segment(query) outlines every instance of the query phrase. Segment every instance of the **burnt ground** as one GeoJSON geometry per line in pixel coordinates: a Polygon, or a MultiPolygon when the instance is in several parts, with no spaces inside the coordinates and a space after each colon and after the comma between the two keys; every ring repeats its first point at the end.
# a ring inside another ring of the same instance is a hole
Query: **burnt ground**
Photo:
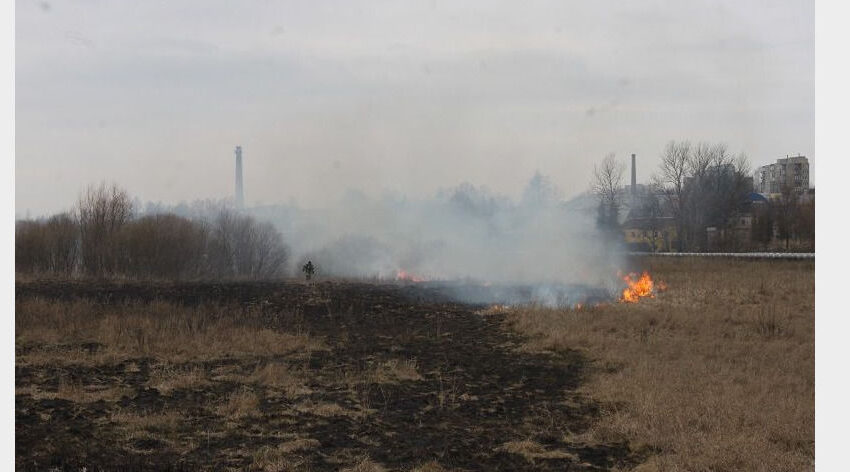
{"type": "MultiPolygon", "coordinates": [[[[337,470],[354,465],[365,456],[391,470],[407,470],[432,460],[449,470],[606,470],[638,463],[640,458],[624,444],[582,444],[568,439],[586,430],[593,422],[599,406],[576,393],[587,363],[576,351],[563,354],[531,353],[520,350],[523,339],[503,328],[503,316],[496,312],[482,313],[479,307],[450,302],[437,290],[420,285],[321,282],[311,285],[290,282],[212,283],[93,283],[89,282],[17,282],[16,300],[37,297],[64,300],[84,298],[115,305],[163,300],[189,305],[213,302],[260,307],[265,325],[274,330],[309,333],[329,347],[307,355],[274,358],[304,372],[305,391],[295,396],[277,395],[273,389],[256,385],[260,400],[255,413],[241,418],[226,418],[212,406],[223,402],[241,386],[216,372],[249,372],[268,358],[223,356],[186,363],[206,373],[211,381],[201,388],[176,388],[163,393],[149,386],[149,378],[159,362],[155,357],[124,359],[113,364],[16,364],[16,468],[20,470],[81,470],[209,470],[258,468],[258,457],[287,438],[309,438],[319,443],[294,449],[287,466],[295,470],[337,470]],[[125,388],[121,398],[83,402],[26,393],[26,387],[55,391],[61,377],[89,389],[108,386],[125,388]],[[421,378],[386,382],[344,381],[391,359],[414,359],[421,378]],[[182,420],[167,427],[153,423],[142,436],[122,434],[117,415],[151,416],[178,411],[182,420]],[[509,451],[506,442],[532,440],[537,452],[525,455],[509,451]],[[331,412],[304,406],[337,405],[331,412]]],[[[17,357],[33,346],[16,346],[17,357]]],[[[98,344],[81,347],[96,352],[98,344]]]]}

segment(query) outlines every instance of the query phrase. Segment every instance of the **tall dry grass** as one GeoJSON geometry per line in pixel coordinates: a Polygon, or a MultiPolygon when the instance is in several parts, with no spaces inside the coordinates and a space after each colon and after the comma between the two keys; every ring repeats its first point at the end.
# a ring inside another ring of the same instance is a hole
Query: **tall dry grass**
{"type": "Polygon", "coordinates": [[[18,350],[17,363],[64,362],[68,363],[116,361],[127,358],[148,357],[164,361],[177,361],[249,355],[265,356],[323,349],[321,341],[302,333],[285,333],[263,326],[260,309],[221,305],[206,305],[191,307],[162,302],[110,305],[95,303],[87,300],[57,301],[38,299],[16,300],[15,309],[15,339],[18,350]]]}
{"type": "Polygon", "coordinates": [[[593,361],[583,392],[604,405],[600,421],[580,439],[603,441],[626,439],[636,448],[647,446],[654,453],[639,470],[681,471],[797,471],[814,469],[814,266],[813,262],[654,259],[637,262],[670,287],[656,298],[633,304],[612,304],[576,311],[532,307],[515,310],[508,315],[509,326],[530,336],[527,348],[535,350],[556,350],[580,349],[593,361]]]}

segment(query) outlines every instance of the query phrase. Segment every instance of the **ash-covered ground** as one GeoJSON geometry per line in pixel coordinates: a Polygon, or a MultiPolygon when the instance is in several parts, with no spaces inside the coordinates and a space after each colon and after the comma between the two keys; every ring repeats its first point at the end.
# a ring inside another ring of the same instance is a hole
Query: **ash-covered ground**
{"type": "MultiPolygon", "coordinates": [[[[533,288],[436,283],[373,284],[348,282],[140,283],[52,282],[17,282],[16,310],[29,309],[27,303],[63,306],[90,300],[99,311],[120,313],[124,307],[164,302],[186,307],[219,304],[244,309],[264,330],[305,335],[325,347],[308,353],[236,354],[226,350],[199,358],[176,360],[150,352],[144,355],[99,356],[111,346],[74,337],[56,342],[16,342],[16,469],[21,470],[81,470],[219,470],[227,468],[254,470],[338,470],[371,461],[391,470],[408,470],[429,463],[451,470],[603,470],[636,463],[641,459],[624,444],[584,444],[573,439],[592,424],[599,406],[576,392],[588,364],[578,353],[530,353],[519,349],[523,340],[503,328],[499,310],[483,311],[481,304],[504,303],[534,297],[533,288]],[[153,380],[163,372],[192,372],[194,382],[165,389],[153,380]],[[256,372],[273,363],[298,378],[286,388],[256,372]],[[247,391],[253,399],[243,411],[227,407],[247,391]],[[76,361],[60,353],[74,351],[76,361]],[[94,393],[114,390],[115,396],[94,393]],[[157,422],[143,418],[173,418],[157,422]]],[[[604,296],[602,291],[572,286],[555,294],[572,304],[604,296]]]]}

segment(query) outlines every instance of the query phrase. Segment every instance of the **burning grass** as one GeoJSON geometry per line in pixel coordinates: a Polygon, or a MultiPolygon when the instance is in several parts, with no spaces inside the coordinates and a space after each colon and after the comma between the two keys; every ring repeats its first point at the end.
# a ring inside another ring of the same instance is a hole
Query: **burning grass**
{"type": "MultiPolygon", "coordinates": [[[[598,469],[635,462],[620,445],[590,445],[562,440],[567,431],[582,431],[594,410],[584,403],[564,406],[563,395],[576,387],[580,361],[552,362],[551,356],[509,351],[518,339],[500,328],[507,310],[479,317],[466,305],[430,301],[427,287],[410,284],[299,283],[203,284],[33,284],[16,285],[16,458],[20,468],[47,469],[58,461],[73,469],[136,470],[179,468],[189,470],[445,470],[440,463],[465,470],[569,467],[580,461],[598,469]]],[[[764,336],[785,332],[785,326],[774,327],[770,312],[763,315],[764,336]]]]}
{"type": "Polygon", "coordinates": [[[666,284],[660,283],[656,286],[655,282],[646,270],[638,277],[636,273],[631,273],[621,277],[627,286],[623,290],[620,301],[627,303],[636,303],[643,298],[655,298],[655,291],[666,289],[666,284]]]}
{"type": "Polygon", "coordinates": [[[634,303],[608,304],[576,310],[534,308],[516,309],[507,316],[510,327],[531,337],[525,348],[533,350],[582,350],[595,362],[582,393],[604,404],[602,419],[579,440],[604,442],[626,439],[636,448],[647,446],[656,452],[641,470],[790,471],[813,470],[814,456],[814,266],[812,262],[646,259],[635,262],[668,284],[670,289],[656,298],[634,303]]]}

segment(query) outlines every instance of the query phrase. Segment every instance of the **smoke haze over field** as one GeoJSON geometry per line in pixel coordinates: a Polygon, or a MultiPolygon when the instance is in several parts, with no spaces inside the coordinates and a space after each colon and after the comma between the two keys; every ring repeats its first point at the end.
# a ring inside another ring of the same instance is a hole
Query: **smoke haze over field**
{"type": "Polygon", "coordinates": [[[659,154],[669,140],[724,142],[759,166],[789,154],[807,154],[814,170],[814,5],[800,0],[770,4],[734,1],[644,2],[366,2],[227,2],[222,0],[166,2],[18,1],[16,7],[16,212],[36,216],[68,209],[81,189],[91,182],[114,182],[142,201],[174,202],[229,198],[234,194],[234,146],[243,146],[245,204],[256,216],[276,223],[293,252],[291,271],[309,257],[328,275],[394,278],[400,270],[429,279],[471,278],[484,282],[606,285],[620,268],[594,227],[594,214],[563,203],[589,189],[595,163],[611,152],[622,161],[637,153],[637,182],[647,182],[659,163],[659,154]]]}
{"type": "Polygon", "coordinates": [[[387,192],[405,195],[412,201],[428,200],[435,190],[473,181],[520,202],[528,177],[539,169],[570,197],[586,189],[594,162],[613,151],[623,160],[634,151],[638,156],[638,181],[646,182],[665,143],[671,139],[722,141],[747,154],[754,166],[800,152],[814,162],[814,5],[811,1],[761,2],[717,1],[661,2],[383,2],[259,2],[185,1],[166,2],[16,1],[16,212],[41,215],[64,209],[88,182],[114,181],[142,200],[174,202],[233,195],[233,147],[241,144],[245,151],[245,196],[248,206],[296,201],[301,208],[331,208],[354,188],[376,203],[387,192]]]}
{"type": "Polygon", "coordinates": [[[565,205],[553,184],[544,176],[536,174],[528,183],[518,202],[467,183],[442,192],[430,199],[411,199],[400,195],[373,199],[361,193],[352,193],[330,208],[307,210],[289,207],[270,207],[251,210],[256,216],[276,222],[293,250],[295,269],[309,258],[317,265],[320,274],[337,276],[395,278],[403,271],[413,278],[454,280],[470,278],[480,282],[541,283],[602,283],[612,277],[617,269],[611,248],[604,245],[595,227],[593,208],[565,205]]]}

